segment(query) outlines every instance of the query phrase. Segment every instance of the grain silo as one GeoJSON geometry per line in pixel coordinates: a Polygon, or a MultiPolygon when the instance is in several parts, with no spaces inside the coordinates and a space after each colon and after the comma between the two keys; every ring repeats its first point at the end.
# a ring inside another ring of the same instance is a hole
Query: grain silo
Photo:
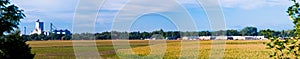
{"type": "Polygon", "coordinates": [[[39,34],[39,35],[43,33],[44,31],[44,22],[40,22],[38,19],[36,22],[35,28],[31,34],[39,34]]]}

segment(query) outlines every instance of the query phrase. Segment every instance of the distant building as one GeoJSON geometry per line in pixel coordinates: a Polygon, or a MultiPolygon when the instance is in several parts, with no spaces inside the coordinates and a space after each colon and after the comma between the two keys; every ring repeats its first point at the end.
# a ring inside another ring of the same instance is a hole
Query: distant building
{"type": "Polygon", "coordinates": [[[35,28],[33,32],[30,34],[39,34],[39,35],[43,33],[44,31],[44,22],[40,22],[38,19],[36,22],[35,28]]]}
{"type": "Polygon", "coordinates": [[[69,30],[65,29],[66,30],[55,30],[51,33],[57,34],[70,35],[71,35],[71,32],[69,30]]]}
{"type": "Polygon", "coordinates": [[[167,37],[164,39],[169,40],[177,40],[177,38],[175,37],[167,37]]]}
{"type": "Polygon", "coordinates": [[[42,34],[46,35],[50,35],[51,33],[58,34],[71,35],[71,32],[68,30],[67,29],[63,30],[54,30],[52,31],[53,24],[51,23],[50,27],[51,27],[50,31],[45,31],[44,28],[44,22],[40,22],[40,20],[37,20],[36,23],[35,28],[31,34],[38,34],[38,35],[42,34]]]}
{"type": "Polygon", "coordinates": [[[211,36],[200,36],[199,39],[202,40],[210,40],[211,38],[211,36]]]}
{"type": "Polygon", "coordinates": [[[200,37],[198,36],[186,36],[182,37],[182,40],[199,40],[200,37]]]}
{"type": "Polygon", "coordinates": [[[219,39],[223,40],[221,39],[232,40],[264,40],[268,39],[264,37],[266,36],[185,36],[180,39],[182,40],[221,40],[219,39]]]}

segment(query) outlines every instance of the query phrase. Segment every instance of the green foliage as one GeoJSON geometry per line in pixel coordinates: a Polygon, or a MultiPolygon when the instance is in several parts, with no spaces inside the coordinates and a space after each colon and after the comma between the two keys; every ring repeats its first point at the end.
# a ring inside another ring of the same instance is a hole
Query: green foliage
{"type": "MultiPolygon", "coordinates": [[[[234,36],[241,36],[240,32],[241,33],[242,33],[246,36],[254,36],[258,35],[268,37],[270,37],[265,34],[266,32],[267,34],[267,30],[271,31],[271,35],[274,36],[286,38],[289,37],[293,37],[294,35],[295,30],[293,30],[277,31],[268,29],[266,30],[260,30],[258,33],[256,27],[245,27],[243,31],[233,30],[234,29],[229,30],[211,31],[202,31],[198,32],[194,31],[193,32],[173,31],[168,31],[158,30],[151,32],[119,32],[115,31],[107,32],[98,33],[94,34],[95,38],[99,40],[116,39],[124,38],[127,39],[132,39],[132,40],[136,39],[140,40],[141,39],[148,39],[152,37],[150,36],[156,35],[160,35],[167,39],[174,40],[183,36],[213,36],[211,35],[217,36],[221,35],[234,36]],[[122,36],[119,35],[122,34],[126,34],[122,36]]],[[[75,34],[73,35],[74,39],[79,38],[81,37],[79,36],[84,36],[85,34],[83,33],[81,34],[75,34]]],[[[47,37],[51,37],[53,35],[49,34],[51,35],[47,37]]],[[[88,33],[91,35],[94,33],[88,33]]],[[[89,38],[84,38],[87,39],[89,38]]]]}
{"type": "Polygon", "coordinates": [[[198,35],[201,36],[211,36],[211,32],[207,31],[201,31],[201,33],[200,31],[198,35]]]}
{"type": "Polygon", "coordinates": [[[256,27],[247,27],[243,29],[240,31],[241,36],[242,35],[245,36],[257,36],[258,35],[257,31],[258,31],[256,27]]]}
{"type": "Polygon", "coordinates": [[[34,58],[34,54],[31,53],[31,49],[28,44],[25,43],[26,41],[22,39],[26,37],[22,37],[18,34],[20,34],[20,31],[15,31],[15,33],[11,33],[13,31],[16,29],[17,29],[21,19],[22,19],[26,16],[23,14],[23,10],[20,10],[17,6],[10,4],[10,1],[8,0],[1,0],[0,3],[0,12],[1,10],[0,17],[0,51],[0,59],[32,59],[34,58]],[[5,33],[10,33],[9,35],[2,35],[5,33]]]}
{"type": "MultiPolygon", "coordinates": [[[[265,31],[261,31],[263,35],[267,35],[271,41],[266,44],[268,49],[269,49],[273,50],[273,54],[270,55],[270,57],[273,57],[275,59],[299,59],[300,57],[300,49],[299,47],[300,43],[299,39],[300,35],[300,25],[299,4],[296,0],[289,0],[291,1],[295,4],[289,7],[287,12],[289,16],[293,21],[293,22],[295,25],[295,31],[291,31],[294,32],[294,38],[292,39],[281,40],[277,37],[279,36],[275,36],[271,33],[274,33],[274,31],[267,30],[265,31]]],[[[286,32],[284,31],[280,32],[282,33],[286,32]]],[[[281,35],[285,35],[287,34],[283,34],[281,35]]],[[[289,31],[288,33],[290,33],[289,31]]]]}
{"type": "Polygon", "coordinates": [[[63,37],[62,35],[62,40],[71,40],[72,36],[70,35],[64,35],[63,37]]]}
{"type": "Polygon", "coordinates": [[[163,29],[159,29],[161,30],[154,31],[153,30],[152,35],[154,35],[158,34],[164,37],[166,37],[164,32],[163,29]]]}
{"type": "Polygon", "coordinates": [[[1,14],[0,19],[0,29],[1,27],[0,32],[0,36],[2,36],[4,32],[11,33],[9,32],[14,31],[15,28],[18,28],[18,26],[20,22],[20,20],[24,18],[26,16],[23,14],[23,10],[20,10],[17,6],[13,5],[10,4],[9,0],[1,0],[0,3],[0,9],[1,13],[0,14],[1,14]]]}
{"type": "Polygon", "coordinates": [[[22,19],[26,16],[23,14],[23,10],[20,10],[17,6],[10,4],[10,1],[8,0],[1,0],[0,3],[0,22],[0,55],[0,59],[32,59],[34,58],[34,54],[31,53],[31,48],[25,43],[26,41],[19,35],[20,33],[20,31],[15,31],[15,33],[11,33],[13,31],[16,29],[17,29],[21,19],[22,19]],[[5,33],[10,33],[9,35],[2,35],[5,33]]]}
{"type": "Polygon", "coordinates": [[[73,40],[91,40],[95,39],[95,35],[91,33],[83,33],[79,34],[73,34],[72,37],[73,40]]]}
{"type": "Polygon", "coordinates": [[[239,36],[240,35],[238,31],[236,30],[227,30],[226,33],[227,36],[239,36]]]}
{"type": "Polygon", "coordinates": [[[29,45],[25,43],[27,41],[22,40],[23,38],[19,35],[20,33],[20,31],[16,31],[16,33],[11,33],[10,35],[3,37],[3,35],[0,39],[0,59],[32,59],[34,58],[34,54],[31,53],[31,47],[29,47],[29,45]]]}
{"type": "Polygon", "coordinates": [[[293,39],[281,40],[277,37],[276,36],[272,36],[271,30],[267,30],[267,33],[264,34],[268,35],[270,42],[266,43],[267,47],[267,49],[271,49],[273,52],[274,53],[269,56],[275,59],[280,59],[295,58],[299,58],[300,54],[300,52],[299,45],[300,41],[296,40],[298,39],[293,39]]]}
{"type": "Polygon", "coordinates": [[[225,30],[219,30],[221,31],[216,31],[212,32],[212,35],[215,36],[222,36],[227,34],[225,30]]]}
{"type": "Polygon", "coordinates": [[[96,33],[95,35],[97,40],[98,39],[111,39],[111,33],[109,32],[104,32],[100,33],[96,33]]]}
{"type": "Polygon", "coordinates": [[[39,34],[41,35],[37,34],[26,35],[22,35],[23,39],[26,40],[32,41],[33,40],[71,40],[72,36],[70,35],[60,34],[56,34],[52,33],[49,35],[39,34]]]}

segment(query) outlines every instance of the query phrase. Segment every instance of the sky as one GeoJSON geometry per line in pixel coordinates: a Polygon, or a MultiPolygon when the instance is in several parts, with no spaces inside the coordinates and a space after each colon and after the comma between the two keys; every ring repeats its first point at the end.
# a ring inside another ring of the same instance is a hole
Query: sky
{"type": "MultiPolygon", "coordinates": [[[[45,31],[50,29],[50,23],[52,23],[59,29],[67,29],[72,31],[74,23],[75,15],[83,15],[79,22],[88,21],[90,20],[82,20],[90,17],[94,21],[90,22],[84,26],[80,27],[82,31],[77,33],[85,32],[89,32],[89,30],[85,30],[85,28],[90,26],[96,28],[91,31],[101,32],[114,30],[114,24],[121,24],[125,23],[129,21],[135,21],[132,23],[129,31],[148,31],[146,32],[162,29],[166,31],[177,31],[178,27],[171,19],[162,15],[175,15],[182,14],[179,12],[186,12],[189,14],[181,13],[185,16],[190,16],[197,28],[189,31],[200,31],[211,30],[209,19],[203,7],[199,4],[197,0],[135,0],[81,0],[83,1],[75,0],[12,0],[11,3],[18,6],[23,9],[26,16],[26,18],[22,20],[19,26],[22,31],[23,27],[27,27],[27,34],[32,32],[34,28],[35,22],[38,19],[44,22],[45,31]],[[82,7],[78,7],[80,2],[85,2],[90,1],[82,7]],[[99,2],[96,4],[88,4],[88,3],[99,2]],[[150,11],[153,13],[142,13],[150,11]],[[77,12],[82,10],[86,12],[77,12]],[[90,14],[96,15],[91,17],[90,14]],[[98,8],[92,8],[94,7],[100,7],[98,8]]],[[[225,18],[226,29],[235,29],[240,30],[248,26],[252,26],[256,27],[261,30],[263,29],[284,30],[294,29],[293,28],[292,20],[290,20],[286,13],[287,8],[292,4],[287,0],[219,0],[221,8],[225,18]]],[[[186,18],[182,16],[179,21],[185,22],[186,24],[190,24],[190,22],[187,22],[188,17],[186,18]]],[[[123,26],[128,26],[127,24],[123,26]]],[[[185,27],[190,27],[189,25],[185,27]]]]}

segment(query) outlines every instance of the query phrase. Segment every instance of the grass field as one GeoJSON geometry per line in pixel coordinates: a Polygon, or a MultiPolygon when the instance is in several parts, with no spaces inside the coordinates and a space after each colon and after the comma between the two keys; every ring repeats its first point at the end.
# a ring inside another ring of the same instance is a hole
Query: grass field
{"type": "MultiPolygon", "coordinates": [[[[226,41],[226,47],[225,51],[224,56],[225,59],[264,59],[269,58],[269,55],[272,51],[265,49],[265,45],[262,43],[268,41],[252,40],[250,41],[226,41]]],[[[30,41],[26,42],[32,47],[32,52],[36,54],[35,59],[75,59],[75,57],[72,45],[73,45],[72,41],[30,41]]],[[[111,40],[97,40],[96,42],[99,53],[102,54],[101,57],[106,58],[118,59],[117,55],[113,52],[110,51],[114,51],[114,48],[111,40]]],[[[149,41],[139,40],[131,40],[133,41],[129,41],[132,48],[136,55],[142,56],[146,56],[149,55],[151,50],[149,44],[148,45],[149,41]]],[[[201,48],[192,50],[199,53],[199,58],[201,59],[205,59],[209,58],[210,55],[212,42],[210,41],[192,41],[191,44],[199,44],[199,45],[188,47],[188,49],[191,48],[191,49],[198,46],[201,48]]],[[[170,59],[176,59],[180,57],[180,55],[181,41],[177,41],[176,40],[172,41],[167,41],[167,47],[166,52],[163,57],[163,58],[170,59]]],[[[129,53],[122,53],[122,51],[126,51],[130,49],[131,48],[122,48],[124,49],[119,49],[117,50],[123,54],[120,56],[130,56],[134,54],[129,53]]],[[[152,46],[159,45],[163,45],[161,44],[150,44],[152,46]]],[[[185,54],[188,55],[194,55],[191,53],[189,54],[185,54]]]]}

